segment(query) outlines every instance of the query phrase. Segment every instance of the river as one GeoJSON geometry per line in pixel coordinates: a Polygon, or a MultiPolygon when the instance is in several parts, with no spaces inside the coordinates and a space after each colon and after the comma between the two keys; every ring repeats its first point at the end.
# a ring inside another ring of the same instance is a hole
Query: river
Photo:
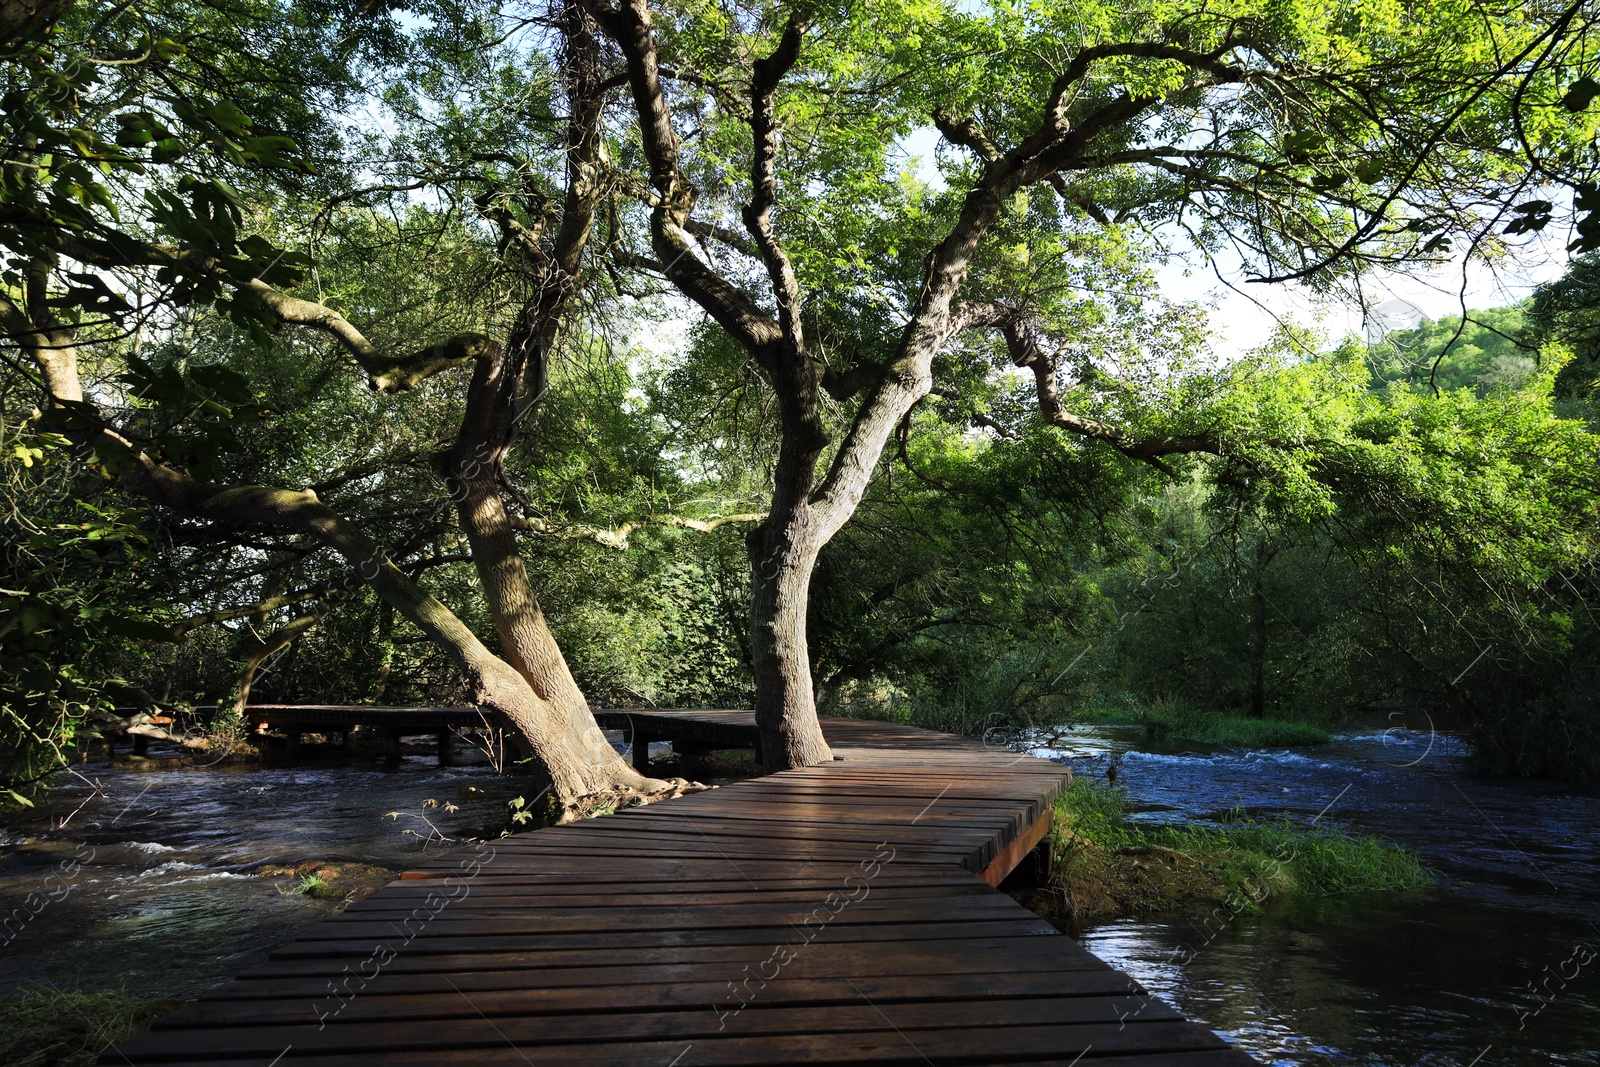
{"type": "Polygon", "coordinates": [[[1379,834],[1417,850],[1441,876],[1437,887],[1417,893],[1273,902],[1257,914],[1214,913],[1163,920],[1121,920],[1079,931],[1084,946],[1263,1061],[1285,1067],[1507,1067],[1600,1064],[1600,791],[1591,786],[1473,776],[1462,744],[1425,726],[1419,731],[1394,728],[1339,736],[1329,745],[1294,751],[1230,751],[1185,744],[1151,744],[1133,727],[1080,726],[1037,753],[1071,764],[1079,774],[1103,778],[1112,761],[1138,820],[1216,819],[1235,809],[1379,834]]]}
{"type": "MultiPolygon", "coordinates": [[[[1037,753],[1073,765],[1079,774],[1100,778],[1114,760],[1138,819],[1214,818],[1236,808],[1380,833],[1420,851],[1442,881],[1420,894],[1273,903],[1257,914],[1118,921],[1080,931],[1085,946],[1267,1063],[1286,1065],[1477,1067],[1600,1063],[1600,790],[1566,784],[1478,778],[1467,770],[1461,745],[1446,736],[1393,730],[1354,734],[1310,750],[1236,752],[1146,743],[1134,728],[1080,727],[1037,753]]],[[[479,764],[440,770],[419,750],[392,773],[365,762],[289,768],[172,768],[142,771],[99,763],[83,767],[36,812],[11,818],[0,836],[0,915],[14,916],[0,943],[0,992],[30,986],[188,998],[222,981],[340,905],[295,893],[292,878],[260,876],[261,870],[313,860],[366,863],[396,870],[500,821],[519,786],[479,764]]]]}

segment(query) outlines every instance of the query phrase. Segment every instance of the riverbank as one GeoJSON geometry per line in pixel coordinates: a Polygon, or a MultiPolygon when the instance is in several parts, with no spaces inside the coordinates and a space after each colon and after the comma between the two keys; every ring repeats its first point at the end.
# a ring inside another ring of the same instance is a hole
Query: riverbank
{"type": "Polygon", "coordinates": [[[1023,903],[1073,934],[1090,923],[1184,911],[1203,914],[1219,908],[1233,915],[1258,909],[1273,901],[1296,897],[1415,890],[1434,884],[1435,877],[1415,854],[1379,838],[1284,820],[1260,821],[1234,811],[1217,820],[1145,825],[1129,823],[1126,794],[1115,787],[1080,778],[1058,800],[1048,841],[1050,874],[1044,887],[1021,894],[1023,903]]]}
{"type": "Polygon", "coordinates": [[[1311,746],[1329,743],[1332,734],[1318,724],[1295,720],[1247,717],[1204,711],[1184,705],[1169,704],[1129,707],[1108,707],[1083,709],[1073,713],[1072,721],[1078,724],[1139,726],[1153,740],[1189,741],[1234,748],[1266,748],[1311,746]]]}

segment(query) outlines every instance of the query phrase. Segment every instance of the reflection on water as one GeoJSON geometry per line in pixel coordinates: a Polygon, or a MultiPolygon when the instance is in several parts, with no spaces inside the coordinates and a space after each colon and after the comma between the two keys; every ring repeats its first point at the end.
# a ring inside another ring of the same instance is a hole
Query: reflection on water
{"type": "Polygon", "coordinates": [[[1219,913],[1171,920],[1123,920],[1090,929],[1081,936],[1085,946],[1267,1063],[1286,1065],[1420,1065],[1446,1067],[1600,1064],[1600,792],[1586,786],[1473,777],[1464,767],[1462,746],[1448,738],[1399,733],[1354,735],[1301,752],[1231,752],[1180,745],[1145,752],[1137,730],[1087,726],[1071,732],[1053,755],[1092,777],[1102,776],[1113,759],[1140,819],[1207,818],[1232,810],[1330,821],[1349,829],[1381,833],[1419,851],[1444,877],[1438,888],[1414,894],[1276,903],[1255,916],[1219,913]]]}

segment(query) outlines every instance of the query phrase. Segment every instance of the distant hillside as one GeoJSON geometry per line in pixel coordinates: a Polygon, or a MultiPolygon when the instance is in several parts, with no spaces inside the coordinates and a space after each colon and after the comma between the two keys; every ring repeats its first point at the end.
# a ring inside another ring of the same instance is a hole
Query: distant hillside
{"type": "Polygon", "coordinates": [[[1368,347],[1368,360],[1376,377],[1384,383],[1405,381],[1426,388],[1431,380],[1441,390],[1472,388],[1481,394],[1498,387],[1518,387],[1535,368],[1534,351],[1518,343],[1527,325],[1521,306],[1469,311],[1464,329],[1459,316],[1449,316],[1436,321],[1424,319],[1417,328],[1390,332],[1383,341],[1368,347]]]}

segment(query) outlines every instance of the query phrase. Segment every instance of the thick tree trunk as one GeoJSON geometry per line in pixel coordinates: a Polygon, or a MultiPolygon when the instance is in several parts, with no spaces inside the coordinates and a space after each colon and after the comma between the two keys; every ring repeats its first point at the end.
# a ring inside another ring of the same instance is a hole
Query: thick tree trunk
{"type": "Polygon", "coordinates": [[[583,762],[585,776],[599,785],[595,792],[645,793],[659,790],[664,784],[644,777],[623,759],[604,737],[550,629],[529,580],[513,528],[497,484],[480,480],[458,484],[458,510],[485,596],[495,622],[503,656],[545,705],[544,715],[569,739],[564,743],[569,756],[583,762]]]}
{"type": "Polygon", "coordinates": [[[778,770],[814,765],[833,758],[817,719],[807,636],[807,603],[817,551],[788,539],[794,531],[780,531],[776,549],[769,546],[764,527],[752,532],[747,542],[752,563],[751,648],[756,697],[755,709],[766,768],[778,770]]]}

